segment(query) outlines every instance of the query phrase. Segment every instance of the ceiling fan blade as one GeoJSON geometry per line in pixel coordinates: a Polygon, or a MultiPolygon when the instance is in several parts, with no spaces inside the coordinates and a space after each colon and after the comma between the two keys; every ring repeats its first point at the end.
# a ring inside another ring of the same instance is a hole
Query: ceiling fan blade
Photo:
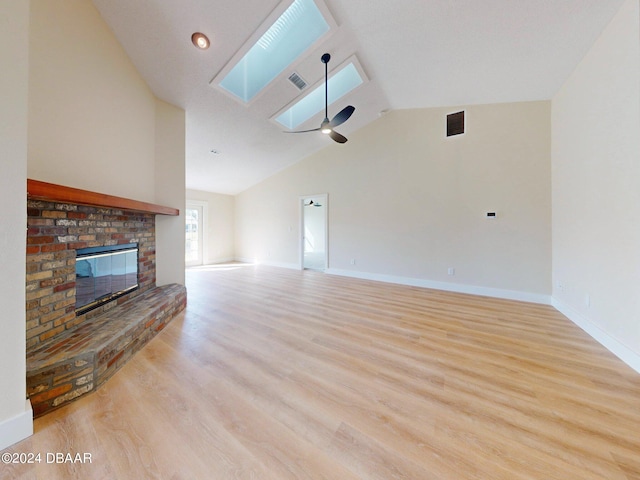
{"type": "Polygon", "coordinates": [[[343,109],[337,114],[333,118],[330,122],[330,125],[332,128],[340,125],[350,118],[350,116],[355,112],[355,107],[349,105],[343,109]]]}
{"type": "Polygon", "coordinates": [[[316,128],[314,129],[307,130],[301,131],[285,131],[282,133],[304,133],[311,132],[320,131],[320,128],[316,128]]]}
{"type": "MultiPolygon", "coordinates": [[[[325,118],[319,128],[301,131],[286,131],[282,133],[303,133],[321,131],[328,134],[335,142],[343,144],[347,142],[347,138],[333,130],[333,128],[342,124],[350,118],[355,111],[355,107],[350,105],[344,108],[330,121],[328,119],[328,63],[331,57],[328,53],[322,55],[321,60],[325,67],[325,80],[324,84],[325,90],[325,118]]],[[[313,204],[312,201],[309,205],[313,204]]]]}
{"type": "Polygon", "coordinates": [[[345,143],[347,142],[347,138],[337,132],[333,130],[328,135],[335,141],[339,143],[345,143]]]}

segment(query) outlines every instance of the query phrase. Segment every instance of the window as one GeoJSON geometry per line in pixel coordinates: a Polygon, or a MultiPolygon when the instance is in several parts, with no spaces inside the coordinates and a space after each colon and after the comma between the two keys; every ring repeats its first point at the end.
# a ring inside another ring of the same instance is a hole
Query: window
{"type": "MultiPolygon", "coordinates": [[[[325,87],[323,78],[322,83],[300,100],[283,112],[276,114],[275,120],[283,126],[289,129],[295,128],[325,108],[325,87]]],[[[328,80],[328,104],[331,104],[351,91],[360,85],[364,83],[362,70],[357,68],[355,57],[349,63],[331,76],[328,80]]]]}
{"type": "Polygon", "coordinates": [[[325,6],[318,0],[318,4],[313,0],[295,0],[273,23],[268,19],[263,26],[268,28],[255,42],[249,41],[240,52],[246,52],[238,59],[234,58],[212,82],[242,101],[248,103],[298,57],[315,43],[335,25],[335,21],[331,18],[325,6]],[[318,5],[322,6],[322,12],[318,5]]]}
{"type": "Polygon", "coordinates": [[[203,265],[205,257],[205,236],[204,236],[207,211],[207,202],[188,201],[185,210],[185,266],[203,265]]]}

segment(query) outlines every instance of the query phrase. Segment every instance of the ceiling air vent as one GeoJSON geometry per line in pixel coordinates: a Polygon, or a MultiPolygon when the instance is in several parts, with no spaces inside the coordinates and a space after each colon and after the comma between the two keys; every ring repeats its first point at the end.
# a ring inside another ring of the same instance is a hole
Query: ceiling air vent
{"type": "Polygon", "coordinates": [[[294,85],[300,90],[302,90],[308,86],[307,82],[303,79],[295,72],[293,72],[288,78],[290,82],[294,85]]]}
{"type": "Polygon", "coordinates": [[[447,115],[447,137],[457,135],[464,134],[465,130],[465,114],[464,110],[459,112],[447,115]]]}

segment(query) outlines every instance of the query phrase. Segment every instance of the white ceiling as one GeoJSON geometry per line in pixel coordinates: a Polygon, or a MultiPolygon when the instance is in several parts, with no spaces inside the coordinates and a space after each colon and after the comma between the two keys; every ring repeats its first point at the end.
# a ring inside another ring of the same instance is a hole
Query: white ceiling
{"type": "MultiPolygon", "coordinates": [[[[329,118],[349,103],[357,108],[352,118],[336,130],[346,136],[378,118],[382,110],[551,99],[624,1],[614,0],[324,0],[339,26],[319,47],[309,50],[247,107],[208,84],[279,4],[280,0],[92,0],[156,96],[186,110],[186,188],[229,194],[236,194],[322,148],[344,148],[320,133],[287,135],[269,118],[300,94],[285,78],[295,68],[310,85],[322,80],[325,71],[319,57],[325,52],[331,53],[330,71],[355,53],[370,81],[329,107],[329,118]],[[208,50],[198,51],[189,39],[196,30],[207,34],[212,42],[208,50]]],[[[317,115],[299,128],[316,128],[324,114],[317,115]]]]}

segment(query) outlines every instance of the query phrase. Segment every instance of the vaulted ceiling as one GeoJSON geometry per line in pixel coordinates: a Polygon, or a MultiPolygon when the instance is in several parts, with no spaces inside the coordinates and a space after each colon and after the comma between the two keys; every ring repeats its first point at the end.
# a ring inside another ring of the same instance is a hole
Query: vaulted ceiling
{"type": "MultiPolygon", "coordinates": [[[[311,85],[322,81],[325,69],[319,58],[325,51],[331,54],[330,70],[355,54],[370,80],[329,107],[330,117],[349,103],[357,108],[352,118],[338,129],[345,136],[377,119],[386,110],[551,99],[622,4],[621,0],[324,0],[338,27],[317,45],[312,47],[272,82],[260,96],[246,106],[209,84],[273,11],[283,5],[280,0],[92,0],[155,95],[186,110],[186,168],[187,188],[234,195],[323,148],[344,148],[326,136],[315,133],[288,135],[269,118],[303,93],[292,86],[286,77],[295,70],[311,85]],[[198,30],[210,37],[211,47],[200,52],[191,44],[191,35],[198,30]]],[[[325,114],[319,113],[299,128],[317,128],[325,114]]]]}

